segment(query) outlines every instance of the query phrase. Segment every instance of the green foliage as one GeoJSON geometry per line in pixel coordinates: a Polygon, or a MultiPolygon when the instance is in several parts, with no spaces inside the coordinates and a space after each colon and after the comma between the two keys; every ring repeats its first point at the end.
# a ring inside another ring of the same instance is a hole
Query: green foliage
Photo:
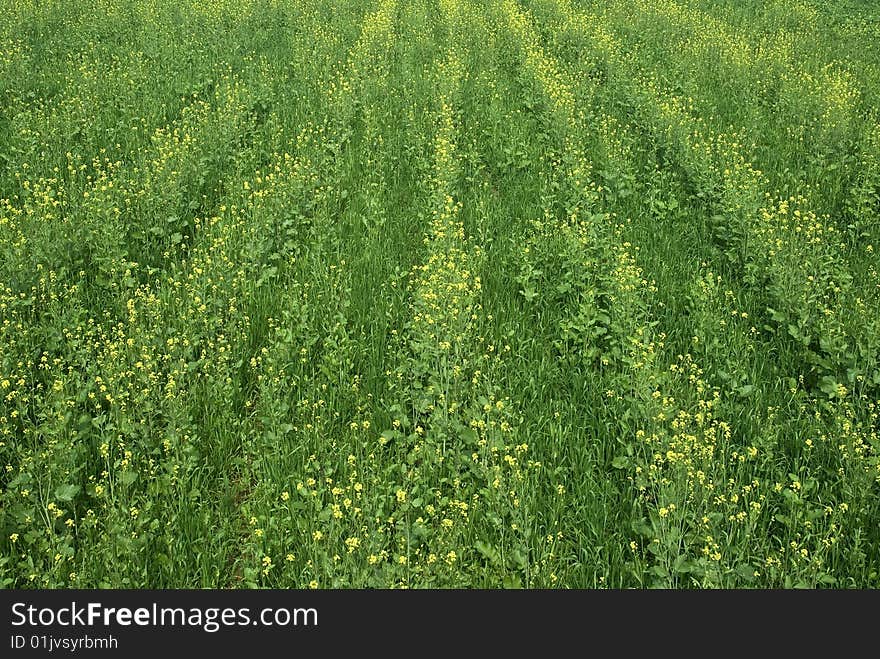
{"type": "Polygon", "coordinates": [[[871,3],[849,1],[559,0],[295,0],[0,2],[0,588],[234,588],[877,587],[880,583],[880,266],[879,22],[871,3]]]}

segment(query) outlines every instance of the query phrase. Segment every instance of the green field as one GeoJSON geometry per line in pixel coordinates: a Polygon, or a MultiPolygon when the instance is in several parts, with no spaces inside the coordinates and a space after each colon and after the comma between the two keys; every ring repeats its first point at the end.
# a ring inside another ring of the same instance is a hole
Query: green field
{"type": "Polygon", "coordinates": [[[710,588],[880,588],[880,8],[863,0],[0,0],[0,588],[710,588]]]}

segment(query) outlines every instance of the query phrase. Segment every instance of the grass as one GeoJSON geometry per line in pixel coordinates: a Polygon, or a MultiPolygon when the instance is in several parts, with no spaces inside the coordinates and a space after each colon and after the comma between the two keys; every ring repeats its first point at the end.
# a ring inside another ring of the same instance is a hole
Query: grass
{"type": "Polygon", "coordinates": [[[869,2],[782,0],[771,2],[504,0],[358,0],[227,0],[223,2],[94,0],[76,3],[0,3],[0,465],[0,584],[15,588],[450,588],[877,588],[880,463],[880,276],[877,257],[880,174],[878,17],[869,2]]]}

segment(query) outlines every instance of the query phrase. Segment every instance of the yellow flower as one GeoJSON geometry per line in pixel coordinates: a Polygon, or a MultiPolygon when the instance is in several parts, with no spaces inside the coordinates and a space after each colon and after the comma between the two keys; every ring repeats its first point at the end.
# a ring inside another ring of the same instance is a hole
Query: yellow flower
{"type": "Polygon", "coordinates": [[[282,491],[281,497],[282,501],[288,501],[290,497],[290,495],[288,491],[284,491],[283,493],[282,491]]]}
{"type": "Polygon", "coordinates": [[[405,490],[399,489],[396,492],[396,498],[399,503],[405,503],[407,498],[407,494],[405,490]]]}

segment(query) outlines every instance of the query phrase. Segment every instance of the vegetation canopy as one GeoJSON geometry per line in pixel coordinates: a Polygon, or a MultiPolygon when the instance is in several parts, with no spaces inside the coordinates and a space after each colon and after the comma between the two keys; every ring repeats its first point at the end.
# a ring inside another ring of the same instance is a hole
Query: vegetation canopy
{"type": "Polygon", "coordinates": [[[875,3],[845,0],[0,0],[0,586],[7,588],[877,588],[880,584],[880,18],[875,3]]]}

